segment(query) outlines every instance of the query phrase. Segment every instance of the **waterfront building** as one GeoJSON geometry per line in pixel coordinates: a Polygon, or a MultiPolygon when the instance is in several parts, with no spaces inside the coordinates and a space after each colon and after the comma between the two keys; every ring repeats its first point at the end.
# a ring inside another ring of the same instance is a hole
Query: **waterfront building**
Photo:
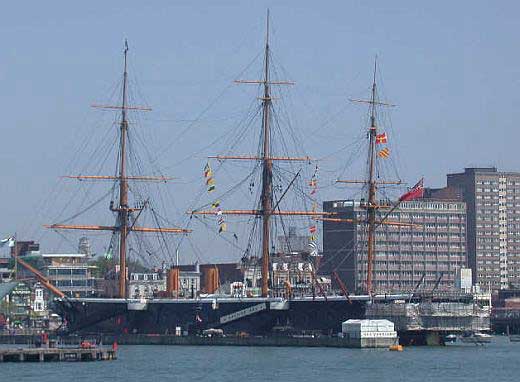
{"type": "Polygon", "coordinates": [[[303,296],[318,295],[323,292],[326,293],[331,289],[331,283],[330,278],[323,276],[317,277],[317,282],[320,284],[321,290],[316,290],[316,286],[314,279],[316,272],[316,267],[314,262],[315,258],[305,253],[300,253],[296,254],[278,254],[272,257],[272,275],[271,288],[275,297],[287,297],[288,287],[291,291],[291,296],[303,296]]]}
{"type": "MultiPolygon", "coordinates": [[[[145,298],[147,299],[163,295],[167,290],[167,278],[166,273],[162,269],[155,272],[143,273],[132,272],[130,275],[128,283],[128,295],[132,298],[140,299],[145,298]]],[[[194,298],[200,293],[201,275],[199,264],[196,263],[191,265],[179,265],[179,291],[175,295],[179,297],[194,298]]]]}
{"type": "Polygon", "coordinates": [[[36,314],[41,316],[45,316],[47,312],[47,302],[45,298],[45,292],[43,286],[38,282],[33,285],[32,304],[32,311],[36,314]]]}
{"type": "Polygon", "coordinates": [[[69,297],[93,297],[98,295],[101,291],[94,273],[96,266],[89,264],[90,257],[83,253],[75,253],[71,254],[41,254],[45,264],[44,272],[49,281],[69,297]]]}
{"type": "Polygon", "coordinates": [[[239,262],[228,262],[224,263],[218,263],[200,264],[199,268],[201,273],[201,291],[208,293],[212,293],[216,288],[226,292],[231,290],[231,285],[238,281],[243,281],[243,274],[241,266],[239,262]],[[211,274],[217,275],[216,280],[212,280],[211,274]],[[217,285],[209,285],[213,283],[217,285]]]}
{"type": "Polygon", "coordinates": [[[201,273],[199,263],[195,261],[195,264],[189,265],[180,265],[180,271],[179,276],[180,292],[181,296],[193,298],[197,296],[200,291],[201,287],[201,273]]]}
{"type": "Polygon", "coordinates": [[[162,273],[155,272],[153,273],[131,273],[129,278],[128,285],[128,295],[132,298],[138,299],[147,298],[152,298],[160,292],[166,290],[166,281],[162,273]]]}
{"type": "Polygon", "coordinates": [[[16,327],[21,328],[26,327],[30,327],[31,301],[32,292],[30,288],[26,283],[19,281],[9,282],[0,284],[0,312],[4,317],[8,318],[11,327],[16,327]]]}
{"type": "Polygon", "coordinates": [[[520,335],[520,288],[516,287],[511,287],[513,288],[498,290],[492,297],[493,300],[492,305],[492,317],[494,329],[496,332],[520,335]]]}
{"type": "Polygon", "coordinates": [[[82,237],[79,239],[78,246],[78,253],[82,253],[88,256],[92,256],[92,251],[90,241],[87,237],[82,237]]]}
{"type": "Polygon", "coordinates": [[[482,291],[494,291],[509,288],[511,284],[520,284],[520,172],[500,172],[494,167],[488,168],[465,168],[464,172],[448,174],[447,179],[448,188],[457,188],[461,190],[462,196],[467,205],[467,246],[468,264],[473,273],[473,283],[479,286],[482,291]]]}
{"type": "Polygon", "coordinates": [[[262,278],[261,269],[261,258],[251,256],[251,257],[243,259],[241,263],[242,278],[245,291],[245,295],[250,296],[256,296],[256,297],[261,295],[262,278]]]}
{"type": "Polygon", "coordinates": [[[0,283],[11,281],[13,274],[13,270],[8,267],[9,266],[3,266],[1,263],[0,266],[0,283]]]}
{"type": "Polygon", "coordinates": [[[49,328],[49,314],[47,301],[49,296],[47,295],[45,290],[41,283],[37,282],[31,286],[31,299],[30,322],[30,327],[35,329],[40,328],[49,328]]]}
{"type": "Polygon", "coordinates": [[[43,286],[38,282],[32,284],[28,281],[13,281],[0,284],[0,330],[5,329],[41,330],[43,328],[48,328],[51,321],[49,315],[46,292],[43,286]]]}
{"type": "Polygon", "coordinates": [[[299,235],[297,232],[296,227],[290,226],[288,230],[288,235],[277,236],[277,242],[278,246],[277,248],[278,252],[283,253],[296,253],[309,252],[309,245],[310,239],[308,235],[299,235]]]}
{"type": "MultiPolygon", "coordinates": [[[[32,241],[18,241],[16,240],[10,248],[10,252],[11,258],[18,256],[31,265],[40,270],[43,265],[42,260],[40,256],[40,247],[38,242],[32,241]]],[[[10,261],[14,269],[15,278],[24,280],[29,279],[34,279],[34,275],[29,271],[23,267],[15,263],[10,261]]]]}
{"type": "Polygon", "coordinates": [[[0,283],[11,281],[11,280],[13,276],[13,270],[11,264],[11,258],[9,254],[5,254],[0,254],[0,283]]]}
{"type": "Polygon", "coordinates": [[[472,292],[473,288],[472,277],[472,272],[471,268],[459,268],[457,271],[455,281],[455,288],[459,290],[467,293],[472,292]]]}
{"type": "MultiPolygon", "coordinates": [[[[466,203],[454,200],[422,199],[402,202],[397,209],[389,213],[387,221],[405,223],[409,226],[383,225],[379,226],[376,231],[373,281],[374,289],[377,293],[410,292],[418,285],[420,290],[453,290],[457,270],[466,266],[466,203]]],[[[342,222],[323,221],[323,241],[324,249],[320,272],[328,274],[335,270],[350,291],[361,291],[365,289],[367,270],[367,241],[366,210],[364,201],[344,200],[324,201],[323,207],[324,211],[337,213],[336,217],[347,220],[342,222]]],[[[380,201],[382,217],[389,210],[393,204],[387,201],[380,201]]]]}
{"type": "Polygon", "coordinates": [[[291,285],[302,284],[307,284],[312,282],[312,273],[314,270],[313,264],[304,257],[300,255],[284,255],[282,254],[275,257],[272,261],[272,273],[273,275],[272,286],[282,286],[285,282],[289,282],[291,285]]]}
{"type": "MultiPolygon", "coordinates": [[[[273,297],[287,297],[288,287],[292,292],[292,296],[317,295],[322,292],[315,289],[316,286],[313,278],[316,273],[316,266],[315,262],[319,262],[319,256],[310,256],[308,252],[300,252],[296,253],[274,253],[270,255],[271,267],[271,279],[270,283],[273,297]]],[[[253,257],[242,263],[243,281],[242,285],[245,289],[245,294],[251,296],[259,296],[261,291],[261,259],[253,257]]],[[[330,278],[321,275],[318,280],[324,293],[327,293],[331,288],[330,278]]],[[[307,249],[308,247],[308,238],[306,237],[307,249]]]]}
{"type": "Polygon", "coordinates": [[[15,241],[13,246],[11,248],[10,246],[11,254],[11,255],[22,256],[26,256],[37,255],[41,252],[40,251],[39,243],[38,243],[34,241],[15,241]]]}

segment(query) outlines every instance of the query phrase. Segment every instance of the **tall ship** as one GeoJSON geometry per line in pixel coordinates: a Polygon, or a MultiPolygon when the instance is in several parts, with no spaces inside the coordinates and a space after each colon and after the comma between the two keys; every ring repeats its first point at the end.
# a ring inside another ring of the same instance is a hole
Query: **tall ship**
{"type": "MultiPolygon", "coordinates": [[[[258,85],[263,91],[259,98],[260,131],[259,150],[256,155],[234,155],[209,157],[211,161],[251,161],[260,174],[258,181],[259,196],[253,208],[241,210],[220,209],[220,200],[213,200],[207,204],[210,209],[197,209],[187,212],[194,217],[207,216],[218,221],[219,231],[226,231],[228,223],[224,223],[224,218],[235,216],[247,216],[252,218],[251,237],[242,261],[254,275],[250,293],[244,280],[236,280],[227,292],[213,290],[197,295],[179,296],[181,268],[177,262],[169,265],[166,271],[166,291],[151,298],[135,298],[129,288],[129,277],[127,273],[128,239],[137,233],[176,234],[189,235],[191,231],[185,228],[147,227],[139,226],[139,216],[148,208],[146,200],[134,208],[129,194],[129,182],[159,182],[168,181],[167,177],[156,177],[128,174],[127,162],[129,155],[128,133],[129,127],[128,110],[141,109],[128,104],[127,46],[124,51],[124,64],[121,103],[116,106],[103,106],[120,111],[117,168],[116,176],[98,175],[78,175],[69,177],[81,180],[110,180],[117,184],[118,200],[110,203],[110,211],[117,215],[114,226],[51,224],[46,227],[53,230],[112,231],[117,238],[115,247],[119,253],[117,297],[97,298],[58,296],[54,302],[56,309],[64,319],[66,331],[73,332],[137,333],[174,333],[179,327],[183,332],[194,333],[210,328],[221,329],[226,333],[266,334],[281,331],[299,332],[316,331],[327,333],[340,331],[342,322],[350,318],[364,318],[366,302],[378,296],[332,295],[317,275],[318,264],[312,259],[306,261],[308,279],[306,292],[298,292],[300,285],[292,285],[289,278],[278,287],[272,283],[273,250],[275,246],[274,227],[288,224],[280,219],[300,217],[316,223],[316,218],[332,214],[318,211],[316,203],[304,210],[283,210],[284,199],[298,181],[301,171],[290,175],[291,180],[283,191],[273,180],[280,163],[308,163],[312,158],[276,155],[274,147],[281,147],[281,141],[276,142],[273,130],[279,129],[273,105],[272,86],[293,85],[291,81],[280,81],[271,79],[271,56],[269,36],[269,16],[267,16],[262,78],[258,80],[237,80],[238,83],[258,85]]],[[[203,171],[208,189],[214,189],[213,169],[209,161],[203,171]]],[[[315,251],[316,243],[314,238],[310,243],[309,257],[315,251]]],[[[303,269],[294,269],[300,280],[303,269]]],[[[252,179],[250,188],[257,190],[252,179]]]]}
{"type": "MultiPolygon", "coordinates": [[[[220,329],[227,334],[246,333],[253,335],[267,335],[281,333],[314,333],[331,334],[340,332],[342,322],[351,319],[362,319],[379,303],[383,309],[394,303],[420,301],[421,297],[413,292],[396,294],[380,293],[373,287],[376,230],[383,225],[407,225],[389,220],[390,213],[382,212],[377,196],[378,180],[376,174],[378,154],[376,147],[380,134],[376,121],[376,108],[385,104],[378,101],[375,72],[369,100],[355,100],[369,105],[370,121],[366,137],[368,141],[367,179],[362,181],[367,192],[362,221],[368,236],[366,282],[363,289],[355,294],[348,291],[335,269],[328,269],[329,280],[323,274],[317,251],[316,228],[320,222],[346,222],[333,212],[321,212],[315,194],[317,187],[317,166],[311,164],[310,179],[303,180],[302,164],[314,163],[309,156],[293,156],[280,150],[289,146],[281,135],[280,117],[274,106],[273,88],[293,85],[291,81],[272,80],[268,13],[263,58],[262,78],[258,80],[236,80],[241,84],[252,84],[260,88],[258,115],[260,120],[256,154],[215,155],[209,158],[203,171],[208,203],[187,213],[195,220],[208,218],[215,222],[220,234],[225,235],[234,217],[247,218],[247,224],[239,223],[249,230],[247,243],[241,254],[244,277],[231,283],[228,290],[218,288],[218,269],[208,269],[206,291],[179,295],[181,268],[178,259],[164,267],[166,290],[151,297],[136,297],[129,287],[128,261],[129,251],[128,242],[132,235],[155,234],[166,243],[165,235],[190,235],[190,228],[145,227],[140,224],[143,215],[150,207],[149,198],[141,196],[132,201],[130,184],[134,182],[166,182],[170,178],[129,173],[128,160],[132,156],[128,136],[129,128],[128,111],[142,108],[128,104],[127,45],[124,50],[124,65],[120,104],[116,106],[102,106],[119,112],[116,169],[115,175],[76,175],[69,178],[87,181],[103,180],[112,182],[117,195],[108,207],[115,216],[114,225],[89,225],[51,224],[46,227],[53,230],[107,231],[112,233],[110,249],[118,249],[117,297],[67,297],[41,275],[37,277],[57,296],[54,300],[55,310],[63,317],[65,331],[79,333],[132,333],[165,334],[183,332],[194,334],[207,329],[220,329]],[[247,199],[255,205],[248,209],[224,209],[224,204],[234,203],[241,198],[225,198],[230,192],[214,197],[216,170],[210,161],[225,162],[251,163],[252,175],[240,180],[240,184],[249,183],[250,195],[247,199]],[[308,250],[301,254],[304,260],[292,265],[293,253],[287,232],[290,219],[301,219],[309,232],[308,250]],[[276,251],[276,232],[281,232],[283,250],[276,251]],[[290,201],[289,194],[294,191],[300,197],[290,201]],[[280,270],[287,271],[279,278],[280,270]],[[332,278],[337,291],[332,287],[332,278]]],[[[422,193],[422,183],[418,184],[389,209],[396,209],[402,201],[420,197],[422,193]]],[[[239,239],[233,232],[231,241],[239,239]]]]}

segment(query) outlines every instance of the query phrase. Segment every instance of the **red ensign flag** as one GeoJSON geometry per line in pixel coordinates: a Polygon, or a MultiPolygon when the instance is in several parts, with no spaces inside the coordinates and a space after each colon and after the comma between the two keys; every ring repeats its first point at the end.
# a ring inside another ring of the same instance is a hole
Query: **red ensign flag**
{"type": "Polygon", "coordinates": [[[423,184],[424,178],[421,178],[417,184],[399,198],[399,201],[409,201],[414,200],[420,198],[422,198],[424,194],[424,186],[423,184]]]}

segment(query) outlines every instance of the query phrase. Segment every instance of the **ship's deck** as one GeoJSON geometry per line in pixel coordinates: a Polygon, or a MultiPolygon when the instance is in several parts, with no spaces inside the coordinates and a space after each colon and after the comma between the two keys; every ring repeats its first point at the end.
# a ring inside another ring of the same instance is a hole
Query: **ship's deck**
{"type": "MultiPolygon", "coordinates": [[[[222,295],[213,295],[196,298],[164,298],[142,299],[101,298],[57,298],[56,301],[67,301],[72,302],[126,304],[131,303],[141,303],[156,304],[156,303],[195,304],[231,303],[244,302],[257,303],[270,302],[274,303],[293,302],[308,302],[343,301],[347,300],[345,296],[336,295],[324,297],[322,296],[314,296],[296,297],[289,299],[270,297],[247,297],[241,298],[222,295]]],[[[409,294],[387,294],[374,296],[364,295],[349,295],[350,301],[385,301],[408,300],[412,296],[409,294]]]]}

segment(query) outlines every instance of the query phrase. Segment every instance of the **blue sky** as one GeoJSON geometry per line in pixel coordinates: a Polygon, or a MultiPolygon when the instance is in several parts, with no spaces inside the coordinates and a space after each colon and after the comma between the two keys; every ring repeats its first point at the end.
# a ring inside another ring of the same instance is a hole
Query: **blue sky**
{"type": "MultiPolygon", "coordinates": [[[[159,166],[185,182],[173,190],[177,212],[187,210],[197,186],[188,183],[199,175],[205,156],[224,147],[201,148],[233,123],[231,116],[239,115],[251,102],[254,92],[229,85],[263,48],[265,11],[270,7],[273,27],[272,48],[277,63],[297,85],[289,92],[292,121],[309,155],[321,158],[339,150],[362,131],[365,109],[348,104],[348,97],[367,97],[374,55],[379,55],[381,97],[398,105],[391,113],[391,141],[399,176],[410,184],[424,175],[427,186],[444,186],[445,174],[475,165],[493,165],[505,170],[520,170],[517,152],[519,109],[518,86],[520,82],[518,15],[520,6],[515,1],[438,1],[434,2],[342,1],[129,1],[49,2],[25,1],[4,3],[0,19],[0,90],[2,145],[0,152],[1,185],[0,230],[4,235],[16,233],[20,239],[38,238],[50,250],[57,246],[56,238],[40,229],[60,207],[58,176],[88,166],[83,159],[73,159],[87,137],[101,132],[99,113],[90,109],[90,103],[105,101],[121,70],[121,54],[124,38],[130,41],[131,78],[136,78],[144,100],[155,110],[144,118],[152,154],[159,166]],[[201,120],[179,137],[190,121],[202,115],[201,120]],[[178,161],[197,151],[197,155],[178,165],[178,161]]],[[[323,164],[323,178],[333,178],[333,173],[349,155],[342,150],[323,164]]],[[[346,197],[347,191],[335,187],[322,194],[323,199],[346,197]]],[[[258,59],[245,75],[254,76],[260,70],[258,59]]],[[[199,244],[204,249],[205,238],[199,244]]]]}

